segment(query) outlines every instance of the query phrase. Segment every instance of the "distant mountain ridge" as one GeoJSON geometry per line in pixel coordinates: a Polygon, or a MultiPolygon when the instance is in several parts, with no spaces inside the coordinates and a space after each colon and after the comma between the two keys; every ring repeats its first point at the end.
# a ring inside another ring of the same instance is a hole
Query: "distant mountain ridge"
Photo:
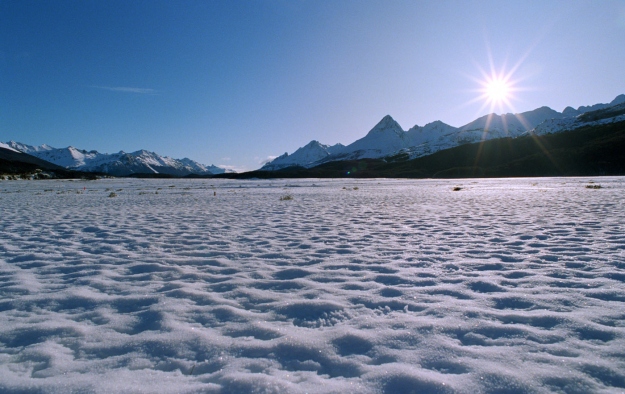
{"type": "Polygon", "coordinates": [[[313,140],[305,146],[300,148],[290,155],[286,153],[278,157],[271,162],[264,165],[268,168],[275,169],[283,168],[286,166],[297,166],[302,164],[300,163],[311,163],[319,161],[338,153],[345,147],[341,144],[337,144],[332,146],[324,145],[315,140],[313,140]],[[278,166],[275,168],[270,163],[277,162],[278,166]]]}
{"type": "Polygon", "coordinates": [[[67,169],[86,172],[97,172],[115,176],[128,176],[134,174],[164,174],[173,176],[200,175],[211,175],[224,173],[226,170],[213,165],[207,166],[186,158],[180,160],[158,155],[158,154],[144,150],[128,153],[122,151],[112,154],[100,153],[94,150],[88,151],[70,146],[66,148],[55,148],[48,145],[32,146],[13,141],[4,144],[10,149],[28,154],[67,169]]]}
{"type": "Polygon", "coordinates": [[[330,151],[329,146],[313,141],[290,155],[286,153],[266,164],[259,170],[272,171],[294,166],[309,168],[333,161],[390,158],[397,156],[412,159],[429,155],[439,151],[470,143],[508,137],[514,138],[528,134],[542,134],[570,130],[588,125],[619,121],[623,115],[618,109],[621,105],[625,106],[625,94],[621,94],[609,103],[584,106],[578,108],[566,107],[561,113],[545,106],[518,114],[491,114],[483,116],[461,127],[456,128],[439,121],[429,123],[422,127],[417,125],[406,131],[388,114],[362,138],[346,146],[339,144],[332,146],[330,151]],[[601,112],[605,115],[590,117],[584,115],[591,113],[596,114],[601,112]],[[615,111],[606,111],[616,107],[615,111]]]}

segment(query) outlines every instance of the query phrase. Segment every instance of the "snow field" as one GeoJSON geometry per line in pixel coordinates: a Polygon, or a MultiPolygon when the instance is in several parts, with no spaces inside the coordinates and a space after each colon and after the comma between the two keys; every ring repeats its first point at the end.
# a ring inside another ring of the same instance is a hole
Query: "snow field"
{"type": "Polygon", "coordinates": [[[0,392],[246,393],[549,393],[621,393],[625,387],[625,177],[464,180],[284,180],[262,181],[180,180],[0,181],[0,392]]]}

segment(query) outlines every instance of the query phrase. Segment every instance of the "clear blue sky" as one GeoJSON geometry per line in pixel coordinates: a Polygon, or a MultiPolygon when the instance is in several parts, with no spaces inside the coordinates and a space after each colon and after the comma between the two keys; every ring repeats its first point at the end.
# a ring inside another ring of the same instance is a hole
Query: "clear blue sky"
{"type": "Polygon", "coordinates": [[[14,140],[32,145],[73,146],[107,153],[145,149],[176,158],[188,157],[202,163],[229,166],[242,170],[257,169],[267,157],[290,153],[314,139],[327,144],[350,143],[364,136],[384,115],[391,114],[405,129],[437,120],[459,127],[490,111],[478,97],[482,72],[513,70],[516,89],[509,108],[498,108],[495,112],[522,112],[546,105],[561,112],[566,105],[577,106],[608,102],[625,91],[625,1],[533,1],[269,0],[179,1],[87,0],[0,0],[0,141],[14,140]]]}

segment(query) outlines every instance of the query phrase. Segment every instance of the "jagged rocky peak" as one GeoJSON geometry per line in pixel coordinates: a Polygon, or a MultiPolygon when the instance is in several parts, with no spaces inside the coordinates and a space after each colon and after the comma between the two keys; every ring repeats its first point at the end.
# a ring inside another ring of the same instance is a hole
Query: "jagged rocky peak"
{"type": "Polygon", "coordinates": [[[317,140],[313,140],[308,143],[308,144],[304,146],[304,148],[313,149],[323,149],[325,146],[318,141],[317,140]]]}
{"type": "Polygon", "coordinates": [[[343,144],[339,143],[336,144],[331,146],[327,146],[327,149],[328,153],[333,154],[337,154],[343,151],[345,147],[343,144]]]}
{"type": "Polygon", "coordinates": [[[434,130],[437,131],[446,131],[450,129],[455,129],[454,127],[447,124],[439,120],[437,120],[432,122],[428,123],[424,126],[420,126],[416,125],[409,129],[408,132],[410,134],[420,134],[434,130]]]}
{"type": "Polygon", "coordinates": [[[625,94],[620,94],[608,105],[613,106],[620,104],[625,103],[625,94]]]}
{"type": "Polygon", "coordinates": [[[345,146],[339,143],[331,146],[329,145],[323,144],[316,140],[312,140],[312,141],[302,148],[299,149],[301,149],[307,150],[305,149],[312,150],[320,150],[326,152],[330,154],[340,151],[345,146]]]}
{"type": "Polygon", "coordinates": [[[562,111],[562,114],[568,117],[572,117],[578,115],[579,113],[577,110],[572,107],[568,106],[562,111]]]}
{"type": "Polygon", "coordinates": [[[155,153],[153,152],[148,151],[144,149],[141,149],[139,150],[131,153],[134,155],[137,156],[155,156],[155,153]]]}
{"type": "Polygon", "coordinates": [[[344,147],[342,144],[337,144],[330,146],[323,144],[316,140],[312,140],[307,144],[291,154],[286,153],[264,164],[262,169],[267,170],[276,170],[292,166],[301,166],[305,167],[324,159],[325,159],[334,154],[340,153],[344,147]]]}
{"type": "Polygon", "coordinates": [[[382,119],[376,126],[374,126],[368,134],[373,134],[393,132],[397,134],[403,133],[405,131],[401,127],[390,115],[385,115],[382,119]]]}

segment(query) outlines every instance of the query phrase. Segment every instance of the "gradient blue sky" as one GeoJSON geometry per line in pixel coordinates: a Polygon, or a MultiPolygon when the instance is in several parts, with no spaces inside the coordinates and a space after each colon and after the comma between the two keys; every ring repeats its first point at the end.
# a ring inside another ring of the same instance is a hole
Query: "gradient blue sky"
{"type": "Polygon", "coordinates": [[[459,127],[490,111],[478,97],[483,72],[512,70],[517,89],[507,108],[496,108],[495,112],[522,112],[546,105],[561,112],[566,107],[608,102],[625,91],[625,1],[475,1],[259,0],[229,1],[0,0],[0,142],[14,140],[33,145],[69,146],[109,153],[145,149],[176,158],[188,157],[202,163],[229,166],[239,170],[257,169],[267,157],[290,153],[314,139],[327,144],[350,143],[364,136],[384,115],[391,114],[405,129],[437,120],[459,127]]]}

